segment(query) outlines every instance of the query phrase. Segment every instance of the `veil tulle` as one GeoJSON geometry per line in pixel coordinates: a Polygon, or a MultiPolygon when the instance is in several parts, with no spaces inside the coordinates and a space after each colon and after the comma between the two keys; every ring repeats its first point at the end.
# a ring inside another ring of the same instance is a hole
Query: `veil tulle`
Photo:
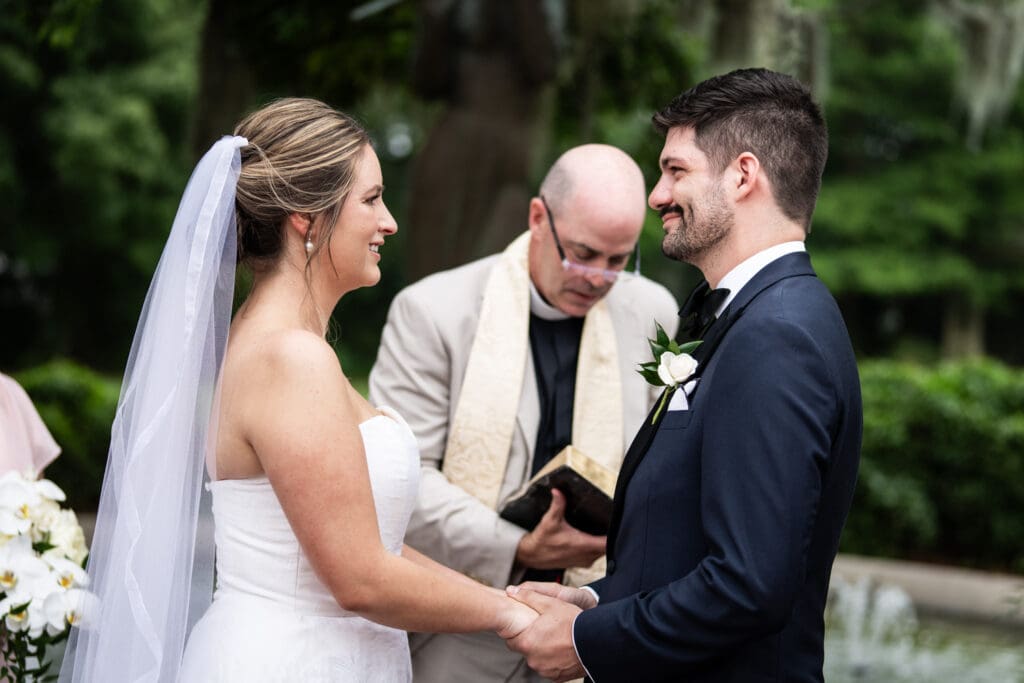
{"type": "Polygon", "coordinates": [[[129,356],[114,424],[88,569],[99,604],[95,614],[87,615],[82,629],[73,629],[60,675],[60,682],[116,683],[132,681],[172,682],[177,676],[187,632],[211,600],[212,566],[196,567],[196,551],[212,544],[196,542],[206,449],[216,430],[211,421],[231,313],[236,258],[235,191],[241,165],[239,149],[249,143],[242,137],[226,137],[214,144],[199,162],[188,183],[144,305],[129,356]]]}

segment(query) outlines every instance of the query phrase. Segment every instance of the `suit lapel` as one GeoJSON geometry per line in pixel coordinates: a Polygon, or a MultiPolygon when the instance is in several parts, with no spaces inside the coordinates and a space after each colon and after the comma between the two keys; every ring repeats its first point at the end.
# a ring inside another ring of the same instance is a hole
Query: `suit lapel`
{"type": "MultiPolygon", "coordinates": [[[[662,420],[668,411],[666,406],[654,421],[654,414],[661,402],[660,398],[655,403],[627,451],[617,480],[611,520],[609,527],[607,556],[613,558],[614,539],[617,532],[625,499],[625,491],[629,481],[646,454],[660,426],[662,420]]],[[[693,378],[699,379],[706,363],[724,336],[725,332],[736,318],[728,316],[728,310],[709,327],[701,344],[694,352],[694,358],[699,362],[693,378]]]]}
{"type": "Polygon", "coordinates": [[[798,276],[815,276],[808,253],[801,251],[787,254],[768,264],[751,279],[740,291],[730,304],[728,309],[739,310],[745,309],[758,296],[766,290],[782,280],[798,276]]]}
{"type": "MultiPolygon", "coordinates": [[[[730,328],[742,315],[750,304],[762,293],[773,285],[789,277],[815,275],[806,251],[786,255],[770,263],[755,275],[741,290],[718,319],[708,329],[702,343],[692,354],[699,363],[694,377],[699,378],[730,328]]],[[[624,506],[626,487],[650,446],[667,411],[663,409],[654,425],[650,424],[660,399],[648,415],[626,453],[617,482],[607,544],[607,558],[614,558],[614,545],[624,506]]]]}
{"type": "MultiPolygon", "coordinates": [[[[667,411],[667,407],[660,412],[656,421],[652,418],[662,400],[658,398],[627,451],[617,480],[608,540],[608,556],[612,557],[612,550],[625,499],[625,490],[633,474],[647,452],[667,411]]],[[[726,331],[736,318],[730,316],[728,310],[709,327],[701,344],[694,352],[694,358],[699,362],[693,378],[699,378],[707,361],[719,344],[726,331]]]]}
{"type": "Polygon", "coordinates": [[[620,521],[625,498],[625,490],[637,466],[648,449],[667,410],[663,409],[655,421],[654,415],[661,400],[660,396],[646,417],[624,456],[616,483],[612,514],[607,537],[607,545],[606,554],[609,559],[613,557],[614,542],[620,521]]]}

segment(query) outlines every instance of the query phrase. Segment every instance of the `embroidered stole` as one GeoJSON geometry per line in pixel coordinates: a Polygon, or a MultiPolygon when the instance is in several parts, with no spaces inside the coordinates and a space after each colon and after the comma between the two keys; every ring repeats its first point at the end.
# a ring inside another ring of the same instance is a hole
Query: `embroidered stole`
{"type": "MultiPolygon", "coordinates": [[[[530,236],[528,231],[512,242],[499,258],[486,284],[477,330],[471,349],[461,392],[449,432],[442,469],[448,480],[462,488],[492,509],[496,509],[508,462],[529,352],[530,301],[528,259],[530,236]]],[[[603,299],[592,307],[585,319],[581,336],[575,386],[572,435],[573,445],[592,458],[614,471],[618,471],[623,452],[622,391],[615,334],[606,303],[603,299]]]]}

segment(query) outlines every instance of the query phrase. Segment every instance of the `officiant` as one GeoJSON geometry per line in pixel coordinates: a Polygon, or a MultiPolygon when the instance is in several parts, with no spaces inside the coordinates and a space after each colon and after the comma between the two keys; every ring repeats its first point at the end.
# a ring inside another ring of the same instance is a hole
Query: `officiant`
{"type": "MultiPolygon", "coordinates": [[[[562,578],[577,584],[595,576],[586,569],[603,573],[604,536],[588,535],[566,524],[564,497],[555,491],[548,513],[530,532],[498,517],[499,505],[565,446],[570,444],[617,473],[627,443],[658,395],[634,369],[651,354],[646,339],[655,335],[655,320],[673,335],[677,324],[677,303],[665,288],[639,275],[637,244],[645,213],[645,186],[640,168],[625,152],[608,145],[588,144],[568,150],[552,166],[528,207],[527,229],[501,253],[427,277],[400,292],[392,303],[370,379],[370,402],[399,409],[417,436],[422,459],[419,499],[405,541],[428,556],[498,589],[525,578],[562,578]]],[[[415,682],[539,681],[499,637],[483,634],[411,634],[415,682]]]]}

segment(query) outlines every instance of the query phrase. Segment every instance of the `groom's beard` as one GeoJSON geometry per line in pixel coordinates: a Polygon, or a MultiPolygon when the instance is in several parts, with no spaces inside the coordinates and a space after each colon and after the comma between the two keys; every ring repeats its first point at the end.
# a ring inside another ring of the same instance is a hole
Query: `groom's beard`
{"type": "Polygon", "coordinates": [[[735,218],[734,213],[725,202],[724,194],[719,186],[715,186],[702,200],[694,200],[684,206],[676,204],[664,208],[659,212],[662,216],[675,211],[680,217],[678,227],[666,234],[662,243],[663,255],[676,260],[691,263],[720,243],[729,235],[735,218]]]}

